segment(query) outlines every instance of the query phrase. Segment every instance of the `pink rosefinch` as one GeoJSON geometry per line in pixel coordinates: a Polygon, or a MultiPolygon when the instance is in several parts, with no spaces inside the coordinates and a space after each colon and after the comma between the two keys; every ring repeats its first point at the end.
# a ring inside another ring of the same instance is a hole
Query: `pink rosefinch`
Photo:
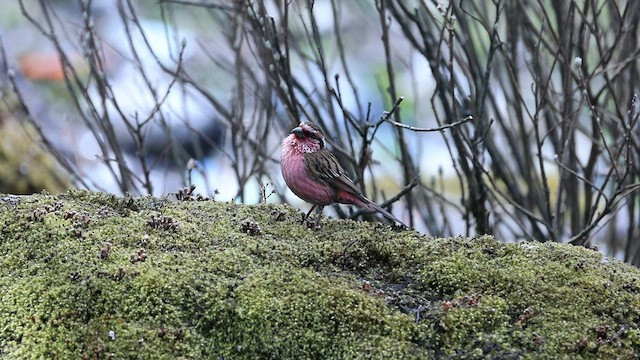
{"type": "Polygon", "coordinates": [[[305,217],[305,221],[314,208],[317,208],[316,227],[319,223],[323,207],[335,202],[354,205],[379,212],[387,218],[406,227],[402,222],[380,206],[365,197],[346,174],[335,156],[325,148],[324,135],[321,129],[315,124],[308,122],[301,122],[282,143],[281,169],[285,182],[295,195],[314,205],[305,217]]]}

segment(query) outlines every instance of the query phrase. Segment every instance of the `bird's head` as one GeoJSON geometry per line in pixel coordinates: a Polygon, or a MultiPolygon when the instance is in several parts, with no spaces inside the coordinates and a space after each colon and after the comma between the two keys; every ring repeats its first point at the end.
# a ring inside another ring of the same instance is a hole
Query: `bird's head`
{"type": "Polygon", "coordinates": [[[324,136],[322,131],[319,126],[313,123],[309,122],[301,122],[298,127],[295,127],[290,133],[294,135],[297,142],[305,144],[311,148],[315,148],[316,151],[325,147],[324,136]]]}

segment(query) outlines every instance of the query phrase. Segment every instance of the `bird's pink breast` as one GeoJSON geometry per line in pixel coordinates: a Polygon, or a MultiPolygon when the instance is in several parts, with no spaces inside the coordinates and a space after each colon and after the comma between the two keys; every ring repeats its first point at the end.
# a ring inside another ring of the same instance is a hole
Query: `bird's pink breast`
{"type": "Polygon", "coordinates": [[[307,171],[304,159],[304,149],[301,148],[302,144],[295,139],[295,135],[291,134],[284,140],[282,148],[281,165],[281,170],[285,181],[294,194],[306,201],[317,205],[324,206],[332,203],[336,201],[336,192],[327,184],[321,184],[310,177],[307,171]]]}

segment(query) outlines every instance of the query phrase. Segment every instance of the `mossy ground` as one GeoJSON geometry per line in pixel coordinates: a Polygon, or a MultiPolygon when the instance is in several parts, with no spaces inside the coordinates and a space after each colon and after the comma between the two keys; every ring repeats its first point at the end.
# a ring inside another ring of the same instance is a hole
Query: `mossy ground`
{"type": "Polygon", "coordinates": [[[43,194],[26,197],[0,196],[0,358],[275,358],[351,359],[356,358],[637,358],[640,354],[640,271],[587,249],[548,243],[503,244],[490,237],[435,239],[410,231],[398,231],[382,224],[324,219],[320,230],[299,225],[300,214],[286,205],[249,206],[209,201],[171,201],[146,197],[122,198],[96,193],[74,191],[57,196],[43,194]]]}

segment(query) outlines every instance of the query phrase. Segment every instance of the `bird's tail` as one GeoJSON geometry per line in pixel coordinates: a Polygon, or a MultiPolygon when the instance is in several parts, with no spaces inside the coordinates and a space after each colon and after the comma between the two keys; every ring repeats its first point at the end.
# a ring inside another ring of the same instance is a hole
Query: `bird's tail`
{"type": "Polygon", "coordinates": [[[367,204],[366,202],[367,207],[380,213],[388,219],[403,226],[408,228],[408,226],[389,212],[377,204],[367,199],[367,204]]]}

